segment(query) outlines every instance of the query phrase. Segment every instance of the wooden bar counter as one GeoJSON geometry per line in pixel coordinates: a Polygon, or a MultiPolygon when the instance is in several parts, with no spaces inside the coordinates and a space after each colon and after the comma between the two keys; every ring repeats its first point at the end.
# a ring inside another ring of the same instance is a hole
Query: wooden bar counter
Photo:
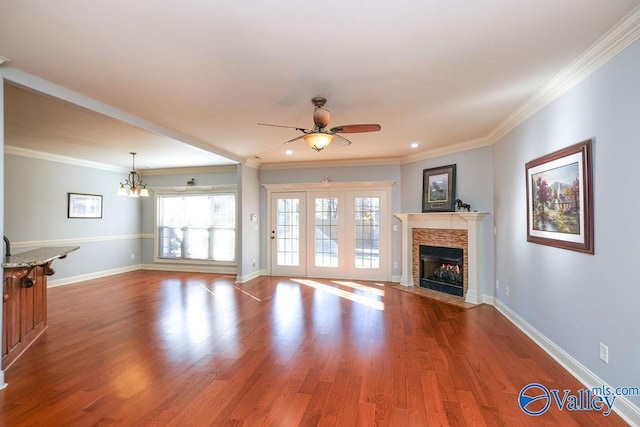
{"type": "Polygon", "coordinates": [[[5,257],[2,267],[4,271],[2,300],[3,305],[2,340],[2,367],[5,371],[47,328],[47,277],[56,273],[51,267],[52,260],[65,258],[67,254],[80,248],[79,247],[44,247],[5,257]]]}

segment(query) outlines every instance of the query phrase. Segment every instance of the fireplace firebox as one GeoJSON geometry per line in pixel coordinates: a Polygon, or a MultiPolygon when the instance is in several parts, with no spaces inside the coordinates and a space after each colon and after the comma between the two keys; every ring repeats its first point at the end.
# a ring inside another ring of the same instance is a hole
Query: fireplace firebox
{"type": "Polygon", "coordinates": [[[464,291],[463,256],[464,254],[463,249],[447,247],[420,245],[419,250],[420,267],[419,272],[420,286],[426,288],[446,293],[452,295],[463,296],[464,291]]]}

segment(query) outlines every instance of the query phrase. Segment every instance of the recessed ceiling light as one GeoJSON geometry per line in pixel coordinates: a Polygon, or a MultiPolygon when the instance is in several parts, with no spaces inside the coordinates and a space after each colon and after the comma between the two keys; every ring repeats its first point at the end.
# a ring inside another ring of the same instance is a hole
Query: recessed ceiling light
{"type": "Polygon", "coordinates": [[[420,145],[416,142],[414,142],[410,144],[410,147],[412,148],[416,148],[420,145]]]}
{"type": "Polygon", "coordinates": [[[289,149],[288,151],[287,149],[286,153],[285,151],[286,155],[292,155],[293,153],[293,151],[289,149]]]}

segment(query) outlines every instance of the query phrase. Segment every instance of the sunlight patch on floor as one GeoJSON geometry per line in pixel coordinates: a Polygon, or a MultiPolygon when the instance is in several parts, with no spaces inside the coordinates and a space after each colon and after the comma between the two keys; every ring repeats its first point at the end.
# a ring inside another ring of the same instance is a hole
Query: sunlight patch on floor
{"type": "Polygon", "coordinates": [[[332,280],[332,282],[341,286],[349,287],[355,289],[359,290],[379,296],[384,296],[384,290],[380,289],[373,288],[369,286],[349,281],[340,281],[332,280]]]}
{"type": "Polygon", "coordinates": [[[303,285],[335,295],[366,306],[379,310],[384,310],[384,303],[381,301],[372,299],[366,296],[360,295],[325,284],[309,279],[305,279],[291,278],[290,280],[303,285]]]}

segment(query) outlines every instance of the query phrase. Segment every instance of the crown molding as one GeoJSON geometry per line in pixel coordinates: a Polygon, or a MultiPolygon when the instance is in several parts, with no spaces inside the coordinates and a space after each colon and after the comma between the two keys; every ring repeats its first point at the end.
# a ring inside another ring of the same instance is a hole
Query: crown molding
{"type": "Polygon", "coordinates": [[[521,105],[495,128],[486,138],[492,144],[498,141],[534,114],[566,92],[615,56],[640,38],[640,5],[634,9],[592,45],[587,50],[543,87],[521,105]]]}
{"type": "Polygon", "coordinates": [[[271,170],[311,168],[342,167],[378,166],[400,165],[400,160],[396,158],[380,158],[378,159],[362,159],[340,160],[317,161],[301,162],[266,163],[260,166],[260,170],[271,170]]]}
{"type": "Polygon", "coordinates": [[[256,169],[260,169],[261,165],[260,161],[257,160],[257,159],[250,157],[248,158],[246,158],[244,164],[249,167],[256,169]]]}
{"type": "Polygon", "coordinates": [[[138,173],[143,176],[165,175],[186,174],[196,174],[219,173],[224,173],[229,172],[233,173],[237,172],[237,165],[232,165],[205,166],[193,167],[162,168],[137,169],[138,173]]]}
{"type": "Polygon", "coordinates": [[[411,163],[422,160],[425,160],[450,154],[458,153],[487,146],[492,145],[492,142],[485,138],[480,138],[478,139],[438,148],[414,154],[401,158],[401,164],[411,163]]]}
{"type": "Polygon", "coordinates": [[[297,183],[275,184],[262,184],[262,186],[270,192],[297,191],[322,190],[332,189],[333,190],[339,189],[343,190],[354,189],[360,190],[364,189],[369,190],[388,190],[393,187],[396,181],[375,181],[353,182],[340,182],[325,181],[318,183],[297,183]]]}
{"type": "Polygon", "coordinates": [[[56,162],[91,168],[117,172],[128,172],[129,169],[107,164],[85,160],[49,153],[8,145],[4,145],[4,153],[18,156],[38,159],[56,162]]]}

